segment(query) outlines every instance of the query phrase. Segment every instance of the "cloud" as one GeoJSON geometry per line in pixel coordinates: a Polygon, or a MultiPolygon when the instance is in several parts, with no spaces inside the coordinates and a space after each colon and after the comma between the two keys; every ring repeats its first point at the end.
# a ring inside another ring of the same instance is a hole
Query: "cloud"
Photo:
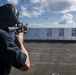
{"type": "Polygon", "coordinates": [[[16,5],[18,4],[18,0],[7,0],[7,2],[12,3],[16,5]]]}
{"type": "Polygon", "coordinates": [[[48,7],[50,11],[63,13],[72,11],[76,11],[76,0],[57,0],[51,1],[53,0],[49,0],[48,3],[48,7]]]}
{"type": "Polygon", "coordinates": [[[32,23],[28,25],[30,26],[29,27],[33,28],[32,27],[34,28],[35,27],[43,27],[45,25],[42,24],[32,23]]]}
{"type": "Polygon", "coordinates": [[[26,7],[22,6],[21,7],[20,17],[26,17],[24,16],[31,18],[31,14],[28,12],[26,7]]]}
{"type": "MultiPolygon", "coordinates": [[[[35,17],[39,17],[37,16],[41,15],[46,12],[51,12],[60,13],[64,13],[74,11],[76,11],[76,0],[30,0],[29,5],[27,2],[27,4],[23,6],[22,4],[21,9],[21,17],[25,17],[25,16],[30,18],[35,17]]],[[[14,0],[7,0],[10,1],[14,3],[14,0]]],[[[16,0],[16,4],[18,1],[19,0],[16,0]]]]}
{"type": "Polygon", "coordinates": [[[33,11],[29,11],[27,10],[28,8],[24,6],[21,6],[20,18],[21,17],[25,17],[25,16],[30,18],[33,17],[37,17],[45,12],[42,7],[33,7],[31,10],[33,11]]]}
{"type": "Polygon", "coordinates": [[[32,3],[36,3],[40,2],[40,0],[31,0],[32,3]]]}
{"type": "Polygon", "coordinates": [[[41,3],[41,4],[48,1],[49,0],[31,0],[31,3],[41,3]]]}
{"type": "Polygon", "coordinates": [[[30,14],[35,17],[36,17],[43,14],[45,11],[42,7],[33,7],[33,12],[30,14]]]}
{"type": "Polygon", "coordinates": [[[74,18],[73,20],[74,16],[71,14],[64,14],[62,17],[61,22],[60,20],[59,24],[74,24],[74,18]]]}
{"type": "Polygon", "coordinates": [[[66,13],[64,12],[76,11],[76,0],[31,0],[31,3],[43,6],[45,8],[50,11],[55,12],[66,13]]]}

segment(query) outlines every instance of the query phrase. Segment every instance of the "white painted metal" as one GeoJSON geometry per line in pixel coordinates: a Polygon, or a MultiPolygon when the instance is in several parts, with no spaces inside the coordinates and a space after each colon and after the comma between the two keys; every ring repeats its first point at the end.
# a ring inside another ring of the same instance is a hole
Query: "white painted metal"
{"type": "Polygon", "coordinates": [[[76,40],[76,36],[72,36],[72,30],[73,28],[63,28],[64,29],[64,36],[61,36],[59,35],[59,30],[60,28],[54,28],[52,27],[52,28],[30,28],[29,32],[24,37],[25,40],[76,40]],[[49,29],[51,29],[51,31],[49,29]],[[48,31],[49,30],[49,31],[48,31]],[[49,32],[49,33],[48,32],[49,32]],[[48,34],[47,34],[48,33],[48,34]]]}

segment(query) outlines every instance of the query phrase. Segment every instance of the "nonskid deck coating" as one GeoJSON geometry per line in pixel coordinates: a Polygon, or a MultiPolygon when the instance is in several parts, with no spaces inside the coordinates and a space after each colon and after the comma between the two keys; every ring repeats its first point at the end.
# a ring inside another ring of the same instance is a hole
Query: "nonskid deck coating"
{"type": "Polygon", "coordinates": [[[45,42],[25,42],[25,46],[28,52],[29,52],[31,63],[31,69],[30,67],[29,71],[25,72],[22,72],[14,68],[12,68],[11,75],[52,75],[56,74],[61,75],[76,75],[76,43],[55,43],[55,42],[53,43],[49,42],[51,43],[45,42]]]}

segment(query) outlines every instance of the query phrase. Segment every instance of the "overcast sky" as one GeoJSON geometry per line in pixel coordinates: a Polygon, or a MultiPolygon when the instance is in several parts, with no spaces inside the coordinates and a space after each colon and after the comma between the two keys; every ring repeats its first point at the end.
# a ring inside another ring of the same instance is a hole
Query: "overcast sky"
{"type": "Polygon", "coordinates": [[[0,5],[2,5],[8,3],[12,4],[16,7],[20,14],[19,19],[21,22],[25,24],[28,23],[28,25],[33,26],[47,26],[56,25],[54,26],[63,25],[75,25],[76,23],[76,0],[0,0],[0,5]]]}

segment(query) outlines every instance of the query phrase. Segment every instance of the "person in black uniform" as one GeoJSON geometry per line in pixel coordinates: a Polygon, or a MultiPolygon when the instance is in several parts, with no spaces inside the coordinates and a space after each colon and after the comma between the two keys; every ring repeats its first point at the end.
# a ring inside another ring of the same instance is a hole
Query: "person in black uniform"
{"type": "Polygon", "coordinates": [[[9,31],[8,27],[14,27],[18,22],[18,15],[19,15],[17,11],[13,5],[9,4],[5,4],[1,6],[0,7],[0,75],[9,75],[11,70],[12,65],[13,66],[18,69],[22,71],[27,71],[30,67],[30,61],[28,53],[25,47],[24,46],[23,41],[23,37],[24,33],[22,32],[15,35],[15,41],[14,41],[9,33],[9,31]]]}

